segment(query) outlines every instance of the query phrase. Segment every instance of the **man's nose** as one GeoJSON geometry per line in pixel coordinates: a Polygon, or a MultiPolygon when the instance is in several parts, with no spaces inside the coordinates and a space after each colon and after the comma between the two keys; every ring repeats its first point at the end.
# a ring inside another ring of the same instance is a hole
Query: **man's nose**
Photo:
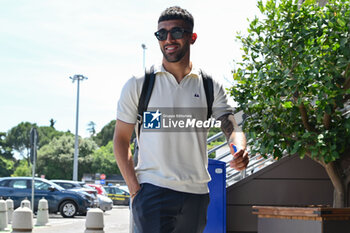
{"type": "Polygon", "coordinates": [[[171,41],[175,40],[172,36],[171,32],[169,30],[167,33],[166,41],[171,41]]]}

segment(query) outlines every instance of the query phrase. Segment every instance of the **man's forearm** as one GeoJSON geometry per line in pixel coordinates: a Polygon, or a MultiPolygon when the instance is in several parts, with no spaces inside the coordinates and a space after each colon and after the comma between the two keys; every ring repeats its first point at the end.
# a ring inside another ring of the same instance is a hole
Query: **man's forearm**
{"type": "Polygon", "coordinates": [[[117,120],[115,128],[113,141],[114,145],[114,153],[117,163],[122,175],[124,178],[129,189],[131,196],[141,188],[136,177],[134,166],[133,159],[130,148],[130,139],[134,128],[134,124],[130,124],[117,120]]]}
{"type": "Polygon", "coordinates": [[[127,184],[131,195],[137,192],[140,187],[138,181],[136,177],[133,160],[129,144],[125,145],[125,143],[121,143],[115,140],[114,145],[114,152],[117,164],[118,164],[119,169],[127,184]]]}
{"type": "Polygon", "coordinates": [[[245,170],[249,162],[249,156],[247,150],[246,139],[245,135],[242,130],[237,124],[232,114],[228,114],[221,117],[217,120],[221,120],[221,128],[225,135],[230,148],[231,153],[234,157],[230,162],[230,167],[235,169],[239,171],[245,170]],[[236,146],[238,150],[236,152],[230,145],[231,143],[235,145],[236,146]]]}
{"type": "Polygon", "coordinates": [[[221,121],[221,128],[226,137],[228,145],[232,143],[239,148],[245,149],[246,147],[246,139],[245,135],[242,130],[237,124],[232,114],[228,114],[223,116],[217,119],[221,121]]]}

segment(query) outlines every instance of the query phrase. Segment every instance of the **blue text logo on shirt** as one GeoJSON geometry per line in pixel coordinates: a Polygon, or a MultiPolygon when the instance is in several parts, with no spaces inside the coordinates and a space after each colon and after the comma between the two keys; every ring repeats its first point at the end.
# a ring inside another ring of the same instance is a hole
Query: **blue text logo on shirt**
{"type": "Polygon", "coordinates": [[[157,110],[156,112],[152,111],[148,111],[144,112],[144,113],[143,117],[144,121],[143,125],[144,129],[160,129],[161,127],[161,117],[162,113],[157,110]]]}

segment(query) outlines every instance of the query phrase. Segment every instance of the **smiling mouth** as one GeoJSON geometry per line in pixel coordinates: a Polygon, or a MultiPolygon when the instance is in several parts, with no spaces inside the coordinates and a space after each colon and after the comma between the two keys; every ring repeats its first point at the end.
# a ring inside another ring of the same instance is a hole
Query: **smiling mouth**
{"type": "Polygon", "coordinates": [[[166,45],[165,47],[164,45],[165,51],[170,52],[171,52],[175,51],[178,47],[178,45],[166,45]]]}

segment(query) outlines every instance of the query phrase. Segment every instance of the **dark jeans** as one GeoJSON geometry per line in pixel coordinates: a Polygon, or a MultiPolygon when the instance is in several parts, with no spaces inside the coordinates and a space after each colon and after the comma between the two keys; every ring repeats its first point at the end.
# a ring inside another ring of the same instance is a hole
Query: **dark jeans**
{"type": "Polygon", "coordinates": [[[180,192],[146,183],[141,185],[141,189],[133,200],[132,206],[132,210],[135,226],[135,233],[202,233],[206,225],[207,215],[207,208],[209,204],[209,194],[195,194],[180,192]]]}

